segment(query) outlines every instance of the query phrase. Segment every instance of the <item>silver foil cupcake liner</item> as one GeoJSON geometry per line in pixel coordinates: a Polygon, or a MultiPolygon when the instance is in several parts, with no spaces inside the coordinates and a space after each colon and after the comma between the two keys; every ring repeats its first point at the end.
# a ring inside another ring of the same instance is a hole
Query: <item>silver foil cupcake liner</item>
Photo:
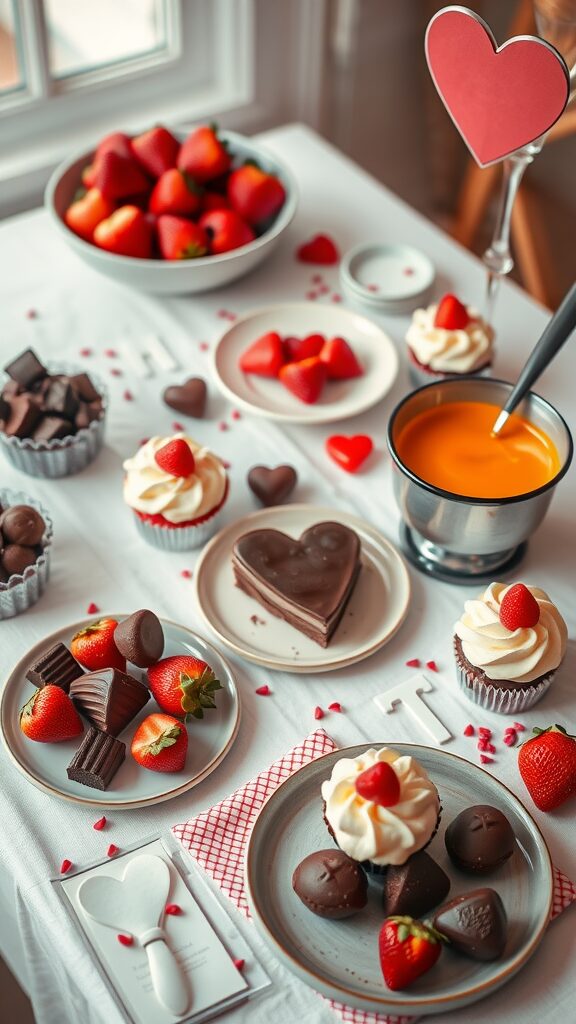
{"type": "Polygon", "coordinates": [[[497,683],[490,683],[471,676],[466,670],[457,664],[456,668],[457,678],[461,689],[470,700],[484,709],[503,714],[518,715],[535,705],[544,695],[549,688],[555,676],[555,672],[550,673],[535,684],[529,684],[512,688],[499,687],[497,683]]]}
{"type": "Polygon", "coordinates": [[[6,489],[0,489],[0,504],[3,509],[20,504],[29,505],[37,510],[44,520],[46,527],[43,540],[44,549],[34,565],[27,567],[22,575],[12,575],[6,583],[0,582],[0,621],[20,614],[36,603],[45,591],[50,576],[50,561],[53,532],[52,522],[47,511],[40,503],[23,492],[16,492],[6,489]]]}
{"type": "Polygon", "coordinates": [[[170,528],[166,526],[155,525],[141,519],[138,515],[134,512],[134,522],[139,533],[145,541],[155,547],[169,552],[178,553],[195,549],[201,547],[212,537],[219,527],[221,514],[220,510],[209,518],[195,526],[170,528]]]}
{"type": "MultiPolygon", "coordinates": [[[[108,399],[107,390],[103,382],[92,371],[88,374],[103,400],[102,417],[68,438],[37,442],[29,438],[8,437],[0,430],[0,444],[6,458],[14,467],[31,476],[48,479],[63,477],[81,472],[95,459],[103,446],[108,399]]],[[[63,373],[71,375],[82,372],[83,368],[66,364],[46,364],[50,373],[63,373]]]]}

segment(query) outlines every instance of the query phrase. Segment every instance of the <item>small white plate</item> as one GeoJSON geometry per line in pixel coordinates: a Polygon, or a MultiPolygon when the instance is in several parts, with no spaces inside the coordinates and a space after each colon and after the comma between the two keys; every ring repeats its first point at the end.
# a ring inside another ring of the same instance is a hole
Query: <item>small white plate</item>
{"type": "Polygon", "coordinates": [[[213,369],[218,386],[230,400],[251,413],[280,421],[313,424],[327,423],[355,416],[379,402],[391,388],[398,373],[398,356],[392,340],[380,327],[364,317],[340,307],[336,308],[320,303],[296,303],[273,306],[253,311],[245,315],[224,332],[215,349],[213,357],[213,369]],[[243,352],[262,335],[270,331],[277,331],[280,335],[301,337],[318,332],[328,337],[341,336],[349,342],[364,370],[363,376],[348,380],[327,382],[318,402],[309,405],[296,398],[279,380],[243,373],[239,367],[239,360],[243,352]]]}
{"type": "Polygon", "coordinates": [[[439,790],[443,810],[439,830],[428,848],[431,857],[442,867],[452,881],[448,899],[483,886],[494,888],[502,898],[508,918],[507,942],[502,956],[496,961],[480,963],[445,948],[437,964],[405,991],[390,991],[384,983],[378,957],[378,935],[383,919],[380,886],[372,880],[369,885],[369,902],[365,909],[347,920],[325,920],[311,913],[295,895],[291,882],[293,872],[305,855],[334,846],[323,819],[320,787],[339,758],[358,756],[371,746],[378,748],[387,743],[382,741],[337,750],[318,759],[296,772],[272,794],[257,818],[249,840],[246,861],[246,894],[255,926],[279,960],[299,978],[324,995],[346,1005],[373,1012],[405,1015],[440,1014],[444,1023],[447,1011],[471,1004],[497,990],[528,962],[545,933],[551,909],[553,884],[552,867],[546,843],[534,820],[516,797],[489,773],[459,757],[430,747],[392,742],[391,746],[400,753],[413,756],[422,764],[439,790]],[[503,810],[515,833],[518,844],[511,858],[495,872],[480,876],[460,872],[450,862],[444,845],[444,829],[459,812],[474,804],[489,804],[503,810]]]}
{"type": "MultiPolygon", "coordinates": [[[[100,808],[131,809],[161,802],[184,793],[207,777],[218,765],[230,750],[238,731],[240,719],[239,697],[231,668],[222,656],[202,638],[184,627],[162,619],[165,641],[164,657],[180,654],[193,655],[205,660],[214,670],[223,687],[214,694],[218,709],[206,711],[204,719],[188,723],[189,744],[185,768],[180,773],[160,773],[141,768],[131,756],[130,743],[138,725],[149,715],[160,710],[152,698],[118,737],[126,746],[125,760],[105,792],[70,781],[65,771],[83,738],[57,743],[42,743],[28,740],[19,727],[19,711],[36,689],[25,677],[27,669],[42,653],[59,641],[68,646],[75,633],[93,621],[93,616],[56,631],[33,647],[14,668],[7,680],[0,704],[0,726],[4,743],[15,765],[29,781],[44,792],[74,802],[100,808]]],[[[143,679],[143,670],[130,665],[128,670],[138,678],[143,679]]],[[[109,616],[120,620],[128,616],[124,614],[109,616]]]]}
{"type": "Polygon", "coordinates": [[[399,303],[426,293],[434,281],[435,269],[429,258],[419,250],[407,245],[385,245],[380,243],[362,244],[345,253],[341,264],[340,273],[342,284],[348,287],[359,296],[382,305],[399,303]]]}
{"type": "Polygon", "coordinates": [[[339,509],[295,504],[264,509],[231,524],[219,533],[205,548],[197,564],[194,580],[198,606],[207,623],[222,642],[237,654],[265,667],[297,673],[318,673],[343,667],[357,662],[378,651],[396,632],[407,614],[410,591],[410,580],[404,561],[392,544],[364,520],[339,509]],[[232,564],[232,548],[237,538],[251,530],[273,527],[297,539],[309,526],[324,521],[336,521],[354,529],[360,538],[362,569],[343,617],[327,648],[323,648],[289,624],[266,611],[260,604],[235,586],[232,564]]]}

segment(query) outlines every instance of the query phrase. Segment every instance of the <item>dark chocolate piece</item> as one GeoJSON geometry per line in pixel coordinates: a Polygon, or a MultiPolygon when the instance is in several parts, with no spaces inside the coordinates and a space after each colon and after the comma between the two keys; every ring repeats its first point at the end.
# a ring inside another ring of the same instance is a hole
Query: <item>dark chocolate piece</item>
{"type": "Polygon", "coordinates": [[[103,406],[102,400],[100,400],[90,403],[80,402],[74,421],[77,429],[78,430],[87,428],[93,421],[101,418],[103,406]]]}
{"type": "Polygon", "coordinates": [[[49,385],[44,393],[43,400],[43,407],[47,412],[58,414],[63,418],[69,420],[73,420],[79,407],[79,400],[73,388],[67,379],[62,377],[54,377],[49,380],[49,385]]]}
{"type": "Polygon", "coordinates": [[[9,578],[8,574],[4,569],[0,560],[0,583],[4,583],[8,582],[9,578]]]}
{"type": "Polygon", "coordinates": [[[55,415],[46,415],[35,428],[32,435],[34,440],[47,442],[68,437],[75,433],[74,425],[68,420],[55,415]]]}
{"type": "Polygon", "coordinates": [[[10,405],[6,398],[5,398],[3,394],[0,394],[0,423],[5,424],[9,418],[10,412],[10,405]]]}
{"type": "Polygon", "coordinates": [[[9,544],[5,548],[2,554],[2,566],[9,575],[22,575],[26,568],[34,564],[38,558],[34,548],[13,544],[9,544]]]}
{"type": "Polygon", "coordinates": [[[10,400],[10,412],[4,428],[5,435],[23,438],[30,437],[42,414],[38,398],[32,394],[23,393],[17,395],[10,400]]]}
{"type": "Polygon", "coordinates": [[[438,864],[424,851],[418,851],[410,856],[405,864],[399,866],[389,865],[383,880],[383,907],[385,916],[407,916],[419,918],[444,900],[450,889],[450,879],[438,864]]]}
{"type": "Polygon", "coordinates": [[[439,908],[433,919],[433,926],[448,938],[452,947],[472,958],[481,961],[492,961],[501,956],[505,948],[507,935],[507,916],[501,899],[497,892],[489,888],[481,888],[456,897],[439,908]]]}
{"type": "Polygon", "coordinates": [[[106,790],[125,758],[125,744],[111,735],[102,732],[94,728],[89,728],[82,742],[67,769],[67,776],[70,780],[98,790],[106,790]]]}
{"type": "Polygon", "coordinates": [[[295,869],[292,879],[292,885],[295,893],[308,909],[319,916],[331,919],[340,919],[349,917],[364,908],[367,902],[367,879],[361,867],[341,850],[328,849],[315,852],[306,857],[295,869]]]}
{"type": "Polygon", "coordinates": [[[94,386],[92,381],[88,374],[84,373],[69,376],[68,380],[81,400],[85,402],[90,403],[102,398],[94,386]]]}
{"type": "Polygon", "coordinates": [[[32,350],[26,350],[11,363],[5,367],[5,372],[23,388],[28,389],[32,387],[36,382],[46,376],[47,372],[45,368],[40,362],[32,350]]]}
{"type": "Polygon", "coordinates": [[[157,616],[149,610],[139,610],[118,624],[114,632],[114,641],[121,654],[130,662],[140,667],[149,667],[157,662],[161,658],[164,648],[164,636],[161,624],[157,616]]]}
{"type": "Polygon", "coordinates": [[[126,673],[114,668],[107,668],[84,674],[72,682],[69,691],[81,713],[97,728],[114,736],[118,735],[129,723],[147,702],[150,696],[148,689],[135,678],[126,673]]]}
{"type": "Polygon", "coordinates": [[[307,529],[298,541],[274,529],[255,530],[241,536],[234,545],[232,562],[237,586],[256,600],[271,613],[288,622],[322,646],[326,647],[340,620],[356,583],[361,566],[359,538],[353,530],[337,522],[321,522],[307,529]]]}
{"type": "Polygon", "coordinates": [[[206,409],[207,389],[205,381],[201,378],[194,377],[189,379],[181,385],[173,385],[166,388],[163,394],[163,400],[168,406],[185,415],[195,418],[202,418],[206,409]]]}
{"type": "Polygon", "coordinates": [[[6,543],[16,544],[33,547],[41,543],[46,527],[43,519],[36,509],[27,505],[15,505],[5,510],[0,516],[0,528],[6,543]]]}
{"type": "Polygon", "coordinates": [[[296,487],[297,475],[293,467],[285,464],[272,469],[262,466],[256,466],[251,468],[248,474],[247,481],[250,488],[264,506],[271,506],[283,503],[296,487]]]}
{"type": "Polygon", "coordinates": [[[19,394],[21,390],[19,385],[17,381],[10,379],[4,385],[2,390],[2,394],[5,399],[9,402],[14,397],[19,394]]]}
{"type": "Polygon", "coordinates": [[[450,823],[445,834],[445,845],[451,860],[461,870],[474,873],[487,873],[497,868],[509,858],[514,851],[516,843],[514,832],[508,820],[500,810],[489,805],[475,805],[464,810],[450,823]]]}
{"type": "Polygon", "coordinates": [[[85,672],[65,645],[59,642],[41,655],[27,670],[26,677],[35,687],[40,688],[46,685],[56,685],[68,693],[72,682],[85,672]]]}

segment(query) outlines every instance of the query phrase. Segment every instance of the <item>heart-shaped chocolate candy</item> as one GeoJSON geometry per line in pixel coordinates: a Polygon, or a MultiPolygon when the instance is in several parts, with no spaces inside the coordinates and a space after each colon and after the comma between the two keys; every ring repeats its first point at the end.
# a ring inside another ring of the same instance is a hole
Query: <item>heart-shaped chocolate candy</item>
{"type": "Polygon", "coordinates": [[[248,474],[247,481],[250,488],[264,506],[271,506],[283,503],[293,491],[297,481],[297,474],[293,467],[286,465],[282,465],[275,468],[270,468],[258,465],[251,468],[248,474]]]}
{"type": "Polygon", "coordinates": [[[205,411],[207,392],[206,382],[201,378],[191,377],[181,385],[172,385],[167,387],[163,394],[163,400],[168,406],[185,415],[195,418],[202,418],[205,411]]]}

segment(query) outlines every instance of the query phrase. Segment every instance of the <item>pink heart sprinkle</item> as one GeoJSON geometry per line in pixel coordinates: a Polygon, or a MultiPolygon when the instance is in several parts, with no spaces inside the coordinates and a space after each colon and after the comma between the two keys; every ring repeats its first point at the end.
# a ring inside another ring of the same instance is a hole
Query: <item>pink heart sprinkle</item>
{"type": "Polygon", "coordinates": [[[335,303],[339,303],[342,301],[342,297],[339,293],[334,293],[331,298],[331,301],[335,303]]]}
{"type": "Polygon", "coordinates": [[[151,438],[144,438],[139,441],[140,446],[145,446],[143,445],[147,444],[150,439],[151,438]]]}
{"type": "Polygon", "coordinates": [[[328,705],[328,710],[334,712],[342,713],[342,707],[340,703],[338,702],[334,702],[328,705]]]}
{"type": "Polygon", "coordinates": [[[411,276],[416,272],[412,269],[414,268],[412,268],[408,267],[404,268],[403,273],[405,276],[411,276]]]}
{"type": "Polygon", "coordinates": [[[200,341],[199,346],[200,351],[204,351],[202,352],[208,351],[209,347],[208,343],[206,342],[201,342],[200,341]]]}
{"type": "Polygon", "coordinates": [[[508,746],[514,746],[517,740],[517,734],[514,730],[506,733],[503,738],[503,742],[508,746]]]}
{"type": "Polygon", "coordinates": [[[414,658],[409,660],[405,663],[407,667],[412,667],[416,668],[420,667],[420,659],[416,658],[414,658]]]}
{"type": "Polygon", "coordinates": [[[26,313],[26,317],[29,319],[36,319],[38,316],[38,312],[34,309],[29,309],[26,313]]]}
{"type": "Polygon", "coordinates": [[[473,736],[475,733],[474,726],[473,728],[472,724],[468,724],[463,731],[463,735],[468,736],[473,736]]]}
{"type": "Polygon", "coordinates": [[[92,355],[92,350],[89,348],[81,348],[79,352],[80,356],[84,357],[88,357],[92,355]]]}
{"type": "Polygon", "coordinates": [[[241,418],[241,414],[238,410],[234,409],[231,413],[231,418],[234,420],[238,420],[241,418]]]}
{"type": "Polygon", "coordinates": [[[134,940],[132,935],[118,934],[117,939],[120,944],[124,946],[129,947],[133,945],[134,940]]]}
{"type": "Polygon", "coordinates": [[[317,273],[316,273],[312,275],[310,279],[312,284],[316,284],[317,285],[322,283],[323,282],[323,278],[321,274],[317,273]]]}
{"type": "Polygon", "coordinates": [[[72,866],[72,861],[68,859],[64,859],[61,864],[60,869],[60,874],[64,874],[68,872],[72,866]]]}
{"type": "Polygon", "coordinates": [[[436,662],[433,660],[431,660],[426,662],[426,667],[430,670],[435,672],[439,672],[436,662]]]}
{"type": "Polygon", "coordinates": [[[165,907],[165,914],[172,916],[178,916],[182,914],[182,909],[178,904],[172,903],[168,903],[165,907]]]}
{"type": "Polygon", "coordinates": [[[493,759],[483,754],[481,754],[479,759],[481,764],[489,764],[493,763],[493,759]]]}
{"type": "Polygon", "coordinates": [[[318,295],[316,291],[310,291],[305,294],[305,298],[309,301],[314,301],[317,299],[318,295]]]}
{"type": "Polygon", "coordinates": [[[269,687],[266,683],[256,689],[255,692],[257,695],[266,696],[270,695],[271,692],[269,687]]]}
{"type": "Polygon", "coordinates": [[[187,569],[183,569],[180,574],[182,578],[187,579],[191,579],[193,574],[192,575],[192,571],[187,569]]]}
{"type": "Polygon", "coordinates": [[[223,421],[220,421],[218,425],[218,429],[223,432],[229,430],[229,428],[228,424],[223,421]]]}
{"type": "Polygon", "coordinates": [[[515,730],[520,732],[525,731],[525,726],[518,722],[513,722],[513,726],[515,730]]]}
{"type": "Polygon", "coordinates": [[[491,743],[487,741],[486,740],[486,745],[485,749],[488,753],[495,754],[496,752],[496,747],[491,743]]]}
{"type": "Polygon", "coordinates": [[[110,844],[107,850],[107,857],[111,857],[115,855],[119,852],[119,848],[114,844],[110,844]]]}
{"type": "Polygon", "coordinates": [[[111,376],[118,377],[122,376],[122,371],[119,367],[114,367],[109,370],[111,376]]]}
{"type": "Polygon", "coordinates": [[[477,745],[477,749],[481,751],[486,751],[488,747],[488,740],[485,738],[481,738],[480,740],[479,738],[477,745]]]}
{"type": "Polygon", "coordinates": [[[183,433],[185,430],[184,425],[182,424],[178,421],[174,421],[172,424],[172,428],[174,432],[179,433],[183,433]]]}
{"type": "Polygon", "coordinates": [[[105,356],[109,358],[116,358],[118,354],[115,349],[106,349],[104,352],[105,356]]]}
{"type": "Polygon", "coordinates": [[[375,293],[379,291],[379,285],[375,284],[369,284],[366,286],[368,291],[375,293]]]}
{"type": "Polygon", "coordinates": [[[123,392],[123,399],[126,401],[133,401],[133,395],[131,391],[127,389],[123,392]]]}
{"type": "Polygon", "coordinates": [[[492,730],[488,728],[484,727],[479,727],[478,730],[478,734],[483,737],[489,739],[492,737],[492,730]]]}
{"type": "Polygon", "coordinates": [[[86,610],[86,613],[90,615],[97,613],[100,611],[99,607],[93,602],[91,602],[88,606],[86,610]]]}
{"type": "Polygon", "coordinates": [[[329,293],[330,289],[327,285],[323,284],[319,285],[317,291],[318,295],[324,295],[329,293]]]}
{"type": "Polygon", "coordinates": [[[317,706],[314,711],[314,717],[317,721],[318,720],[322,719],[324,716],[324,712],[320,706],[317,706]]]}
{"type": "Polygon", "coordinates": [[[235,967],[238,971],[242,971],[245,964],[245,960],[241,958],[236,958],[233,962],[235,967]]]}
{"type": "Polygon", "coordinates": [[[105,827],[107,820],[105,816],[103,816],[93,824],[93,828],[98,831],[101,831],[105,827]]]}
{"type": "Polygon", "coordinates": [[[225,469],[230,469],[231,467],[231,463],[225,460],[221,460],[223,465],[225,469]]]}

